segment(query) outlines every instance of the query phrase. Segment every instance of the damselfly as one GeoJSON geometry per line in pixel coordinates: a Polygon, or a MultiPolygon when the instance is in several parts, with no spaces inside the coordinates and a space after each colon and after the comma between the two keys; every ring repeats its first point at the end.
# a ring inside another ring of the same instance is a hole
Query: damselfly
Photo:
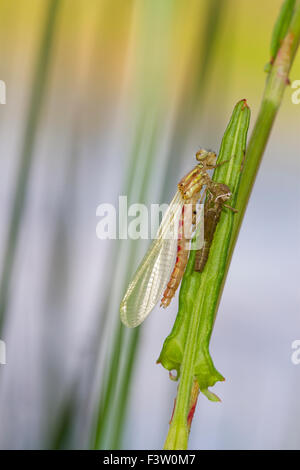
{"type": "Polygon", "coordinates": [[[212,182],[207,170],[216,168],[217,155],[213,152],[202,149],[196,153],[197,165],[179,182],[177,191],[167,211],[164,216],[156,238],[151,245],[130,283],[120,306],[121,321],[128,327],[135,327],[142,323],[161,297],[161,305],[165,308],[169,305],[182,279],[187,263],[189,251],[189,244],[193,230],[191,229],[189,234],[182,228],[190,225],[193,229],[195,225],[195,208],[204,186],[210,187],[212,182]],[[192,205],[192,216],[187,221],[186,205],[192,205]],[[177,233],[177,236],[167,236],[171,234],[177,233]]]}

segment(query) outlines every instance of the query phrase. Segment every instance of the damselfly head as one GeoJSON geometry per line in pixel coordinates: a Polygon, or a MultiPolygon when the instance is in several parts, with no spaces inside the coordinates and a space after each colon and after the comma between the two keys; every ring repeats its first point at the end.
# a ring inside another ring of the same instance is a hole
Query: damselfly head
{"type": "Polygon", "coordinates": [[[196,154],[196,160],[200,162],[201,163],[206,163],[204,164],[208,167],[214,167],[216,163],[217,157],[216,153],[212,151],[209,151],[204,149],[200,149],[196,154]]]}

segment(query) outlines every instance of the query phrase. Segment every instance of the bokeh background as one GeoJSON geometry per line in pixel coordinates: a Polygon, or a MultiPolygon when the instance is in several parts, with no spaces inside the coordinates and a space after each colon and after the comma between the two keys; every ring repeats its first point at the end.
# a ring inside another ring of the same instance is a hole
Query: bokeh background
{"type": "MultiPolygon", "coordinates": [[[[257,114],[265,80],[264,66],[269,59],[270,34],[282,0],[71,0],[0,0],[0,78],[7,84],[7,103],[1,106],[0,155],[0,221],[0,336],[7,344],[7,365],[0,365],[0,447],[4,449],[89,448],[162,449],[177,387],[166,371],[155,362],[176,315],[177,297],[167,311],[156,308],[140,329],[128,331],[120,325],[118,307],[127,284],[149,242],[138,240],[100,240],[96,238],[96,207],[103,202],[117,205],[119,195],[127,195],[130,202],[169,203],[180,177],[194,165],[194,154],[200,146],[217,150],[235,103],[245,97],[252,111],[252,126],[257,114]]],[[[233,258],[211,342],[211,354],[217,368],[227,379],[213,388],[223,401],[218,405],[200,395],[191,433],[190,449],[281,449],[300,448],[300,367],[291,362],[293,340],[300,339],[299,306],[300,238],[299,133],[300,105],[293,105],[288,87],[263,161],[233,258]]],[[[290,79],[300,79],[300,60],[297,56],[290,79]]]]}

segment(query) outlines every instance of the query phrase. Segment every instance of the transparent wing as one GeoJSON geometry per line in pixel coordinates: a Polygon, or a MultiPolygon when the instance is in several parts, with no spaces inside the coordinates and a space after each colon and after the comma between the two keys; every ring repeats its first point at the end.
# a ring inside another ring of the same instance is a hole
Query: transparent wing
{"type": "Polygon", "coordinates": [[[157,238],[152,243],[137,270],[131,282],[121,303],[120,310],[120,316],[123,323],[129,327],[135,327],[142,323],[160,299],[168,282],[174,266],[177,250],[177,235],[179,220],[182,212],[183,200],[178,190],[164,216],[157,234],[157,238]]]}

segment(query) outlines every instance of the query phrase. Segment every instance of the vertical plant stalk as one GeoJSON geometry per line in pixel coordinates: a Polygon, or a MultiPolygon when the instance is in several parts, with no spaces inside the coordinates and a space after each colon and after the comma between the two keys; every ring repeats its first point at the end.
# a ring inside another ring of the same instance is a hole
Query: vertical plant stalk
{"type": "Polygon", "coordinates": [[[249,199],[267,142],[269,137],[286,88],[289,83],[289,73],[295,57],[300,41],[300,0],[296,0],[290,25],[284,38],[280,43],[276,56],[273,60],[273,64],[268,75],[260,109],[247,149],[247,153],[237,205],[238,213],[235,219],[234,230],[230,250],[232,253],[249,199]]]}
{"type": "Polygon", "coordinates": [[[60,0],[49,0],[48,5],[48,11],[46,15],[46,22],[38,55],[32,88],[22,145],[20,160],[17,177],[16,189],[12,206],[12,213],[8,231],[4,257],[0,287],[0,334],[3,328],[9,295],[9,291],[20,228],[26,196],[28,182],[33,158],[35,138],[42,106],[47,80],[47,75],[49,68],[53,39],[58,8],[60,0]]]}
{"type": "MultiPolygon", "coordinates": [[[[168,370],[176,370],[180,379],[175,407],[168,434],[165,444],[165,449],[178,450],[187,448],[191,420],[194,413],[199,390],[213,401],[219,401],[218,397],[207,388],[225,379],[215,368],[209,352],[209,343],[215,318],[218,295],[225,273],[228,249],[232,232],[234,215],[230,210],[224,208],[212,244],[209,258],[202,274],[194,271],[195,251],[191,251],[187,268],[182,283],[179,299],[179,311],[171,333],[166,339],[158,361],[168,370]]],[[[250,111],[245,100],[241,100],[235,107],[231,119],[224,135],[217,163],[225,162],[215,170],[213,180],[227,184],[232,191],[231,205],[235,206],[241,177],[241,165],[243,160],[250,117],[250,111]]]]}
{"type": "MultiPolygon", "coordinates": [[[[288,76],[300,42],[300,0],[293,2],[286,0],[276,24],[277,29],[282,32],[284,28],[278,28],[279,22],[285,23],[284,29],[285,33],[284,37],[277,36],[278,44],[274,44],[274,34],[271,47],[276,51],[276,57],[272,57],[260,110],[248,147],[242,176],[239,185],[238,197],[235,206],[238,212],[234,217],[229,246],[224,246],[223,253],[226,249],[228,254],[221,280],[216,287],[214,295],[214,319],[216,315],[232,254],[255,179],[275,118],[280,106],[286,86],[289,82],[288,76]],[[289,15],[289,26],[285,24],[289,15]],[[289,8],[285,8],[288,3],[289,8]]],[[[193,377],[196,375],[193,362],[198,354],[195,348],[197,336],[197,329],[201,327],[201,315],[205,310],[205,303],[209,307],[210,298],[207,300],[205,285],[205,272],[209,272],[212,265],[211,259],[219,257],[216,251],[218,241],[214,240],[208,264],[203,273],[203,282],[199,284],[202,289],[201,298],[195,299],[194,312],[189,322],[186,342],[180,369],[182,374],[178,389],[178,393],[174,412],[165,445],[165,449],[187,449],[189,429],[187,420],[191,411],[193,377]]],[[[193,264],[195,253],[191,253],[190,259],[182,285],[180,300],[186,295],[186,288],[191,299],[187,297],[186,302],[191,302],[194,287],[190,269],[193,264]]],[[[177,363],[163,357],[167,353],[168,341],[172,338],[173,331],[166,340],[159,360],[163,363],[164,358],[166,368],[176,367],[177,363]]],[[[222,378],[218,377],[215,381],[211,381],[210,386],[222,378]]],[[[176,359],[180,350],[177,343],[176,359]]],[[[176,321],[173,330],[176,328],[176,321]]],[[[209,394],[208,398],[213,399],[209,394]]],[[[209,274],[213,277],[213,272],[209,274]]]]}

